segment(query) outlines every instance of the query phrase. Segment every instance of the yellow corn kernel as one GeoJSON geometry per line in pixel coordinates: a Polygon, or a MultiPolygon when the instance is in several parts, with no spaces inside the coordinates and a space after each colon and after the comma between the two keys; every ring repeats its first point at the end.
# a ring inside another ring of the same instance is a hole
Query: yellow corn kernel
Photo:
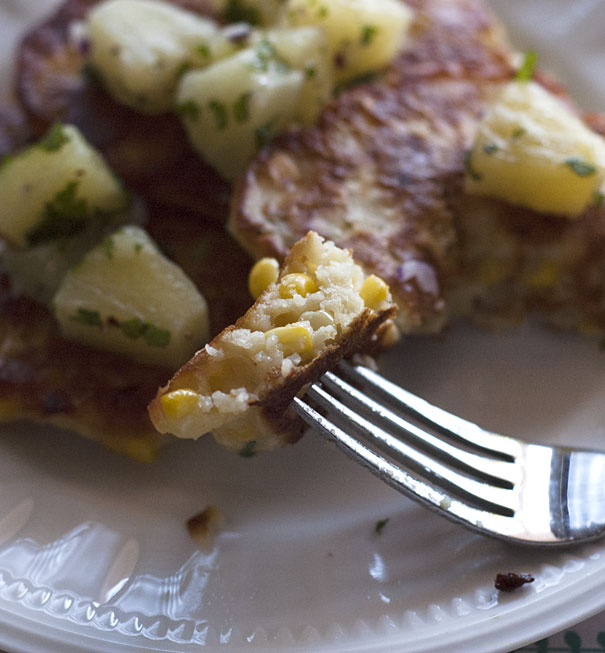
{"type": "Polygon", "coordinates": [[[303,353],[311,351],[313,347],[312,337],[309,329],[304,326],[295,324],[274,328],[266,332],[266,337],[273,335],[277,336],[278,341],[283,351],[286,356],[295,353],[303,353]]]}
{"type": "Polygon", "coordinates": [[[552,288],[558,280],[560,275],[560,270],[555,262],[546,260],[541,262],[539,268],[533,273],[525,277],[525,282],[528,287],[535,289],[545,289],[552,288]]]}
{"type": "Polygon", "coordinates": [[[257,261],[251,268],[248,279],[248,288],[253,298],[257,299],[268,286],[277,280],[279,272],[279,263],[275,258],[265,257],[257,261]]]}
{"type": "Polygon", "coordinates": [[[376,310],[381,303],[387,299],[389,291],[389,288],[385,281],[376,275],[372,274],[365,279],[360,290],[360,295],[367,307],[376,310]]]}
{"type": "Polygon", "coordinates": [[[317,286],[311,277],[304,273],[292,273],[284,276],[281,281],[279,287],[279,296],[285,299],[292,298],[297,294],[304,297],[311,293],[317,291],[317,286]]]}
{"type": "Polygon", "coordinates": [[[173,391],[161,396],[161,406],[164,413],[169,419],[180,419],[194,411],[198,404],[198,399],[199,395],[194,391],[186,389],[181,389],[173,391]]]}

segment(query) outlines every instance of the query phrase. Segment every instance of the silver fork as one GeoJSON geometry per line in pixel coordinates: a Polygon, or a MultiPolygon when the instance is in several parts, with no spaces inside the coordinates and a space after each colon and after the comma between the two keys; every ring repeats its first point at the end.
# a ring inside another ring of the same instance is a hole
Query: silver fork
{"type": "Polygon", "coordinates": [[[533,545],[561,545],[584,542],[605,535],[605,453],[601,452],[529,443],[491,432],[434,406],[394,384],[368,368],[341,361],[337,367],[338,373],[328,372],[300,398],[294,398],[294,409],[306,422],[387,483],[404,494],[475,531],[504,540],[533,545]]]}

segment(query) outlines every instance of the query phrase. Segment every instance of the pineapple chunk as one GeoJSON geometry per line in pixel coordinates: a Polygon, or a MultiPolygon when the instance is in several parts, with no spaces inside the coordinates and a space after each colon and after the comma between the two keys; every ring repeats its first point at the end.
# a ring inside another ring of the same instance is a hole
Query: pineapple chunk
{"type": "Polygon", "coordinates": [[[412,21],[412,11],[404,4],[398,0],[289,0],[282,15],[282,21],[292,26],[315,25],[325,30],[329,49],[333,58],[336,78],[338,82],[343,82],[379,69],[387,65],[399,51],[412,21]]]}
{"type": "Polygon", "coordinates": [[[258,43],[265,39],[275,48],[277,56],[289,66],[303,72],[305,80],[298,99],[294,119],[306,125],[314,124],[321,109],[331,97],[333,90],[333,68],[324,32],[319,27],[306,26],[297,28],[277,28],[260,33],[256,36],[258,43]]]}
{"type": "Polygon", "coordinates": [[[62,332],[65,336],[91,346],[124,354],[145,363],[178,367],[209,339],[209,322],[206,302],[194,285],[179,267],[164,257],[144,230],[136,225],[121,228],[88,253],[80,263],[66,274],[53,300],[55,313],[62,332]]]}
{"type": "Polygon", "coordinates": [[[168,3],[155,0],[109,0],[99,4],[91,10],[88,20],[88,27],[91,43],[91,63],[100,74],[108,91],[116,100],[141,112],[153,114],[170,111],[179,76],[196,52],[218,29],[216,23],[168,3]]]}
{"type": "Polygon", "coordinates": [[[181,117],[190,139],[197,151],[227,179],[233,179],[240,173],[259,147],[292,120],[304,80],[302,71],[292,70],[283,62],[276,59],[273,47],[265,40],[255,47],[243,50],[204,69],[188,72],[183,76],[178,89],[176,111],[181,117]]]}
{"type": "Polygon", "coordinates": [[[481,121],[471,150],[467,156],[466,186],[467,192],[497,197],[540,212],[571,217],[577,217],[591,201],[603,180],[605,172],[605,140],[587,128],[575,114],[557,98],[536,83],[529,81],[515,81],[507,84],[481,121]]]}
{"type": "Polygon", "coordinates": [[[94,219],[106,219],[128,208],[130,201],[129,196],[99,153],[88,144],[78,129],[72,126],[54,125],[41,141],[5,162],[0,170],[0,233],[13,244],[20,246],[30,246],[80,233],[94,219]]]}

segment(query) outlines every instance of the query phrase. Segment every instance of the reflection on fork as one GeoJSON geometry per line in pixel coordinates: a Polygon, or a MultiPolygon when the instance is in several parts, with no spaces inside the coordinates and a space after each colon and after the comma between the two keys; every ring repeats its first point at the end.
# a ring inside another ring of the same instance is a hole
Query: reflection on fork
{"type": "Polygon", "coordinates": [[[342,361],[335,372],[328,372],[300,398],[294,398],[294,410],[311,426],[395,489],[475,531],[517,543],[537,545],[558,545],[584,542],[605,535],[605,452],[583,450],[523,442],[517,439],[487,431],[474,424],[449,413],[413,395],[370,369],[342,361]]]}

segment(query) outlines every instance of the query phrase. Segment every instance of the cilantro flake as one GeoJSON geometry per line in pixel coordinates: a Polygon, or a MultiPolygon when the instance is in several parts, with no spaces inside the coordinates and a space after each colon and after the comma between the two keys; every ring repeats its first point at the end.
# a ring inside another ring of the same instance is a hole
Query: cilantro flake
{"type": "Polygon", "coordinates": [[[361,38],[361,44],[365,46],[370,45],[374,39],[378,31],[378,27],[375,25],[367,24],[362,27],[361,38]]]}
{"type": "Polygon", "coordinates": [[[45,151],[51,153],[59,150],[71,139],[67,136],[63,127],[60,123],[54,123],[49,129],[46,134],[39,143],[39,147],[45,151]]]}
{"type": "Polygon", "coordinates": [[[257,454],[256,449],[256,441],[252,440],[247,442],[239,452],[240,457],[249,458],[253,457],[257,454]]]}
{"type": "Polygon", "coordinates": [[[497,151],[499,148],[496,144],[492,143],[487,143],[485,144],[484,144],[482,149],[486,154],[490,155],[497,151]]]}
{"type": "Polygon", "coordinates": [[[466,171],[473,180],[478,181],[482,180],[483,176],[473,168],[472,161],[472,150],[467,150],[464,155],[464,166],[466,171]]]}
{"type": "Polygon", "coordinates": [[[224,130],[228,125],[228,113],[227,108],[224,103],[218,100],[214,99],[209,102],[208,105],[214,116],[216,127],[219,131],[224,130]]]}
{"type": "Polygon", "coordinates": [[[381,534],[386,525],[390,520],[390,518],[387,518],[380,520],[376,523],[375,527],[375,531],[377,534],[381,534]]]}
{"type": "Polygon", "coordinates": [[[533,76],[535,67],[537,60],[537,53],[532,50],[528,50],[525,54],[521,65],[517,71],[515,77],[515,81],[525,82],[530,81],[533,76]]]}
{"type": "Polygon", "coordinates": [[[241,123],[246,122],[249,118],[249,103],[251,96],[251,92],[245,92],[247,93],[242,93],[233,105],[233,112],[236,122],[241,123]]]}
{"type": "Polygon", "coordinates": [[[78,308],[76,314],[70,317],[71,320],[88,326],[94,326],[101,327],[102,325],[102,321],[99,311],[82,308],[78,308]]]}
{"type": "Polygon", "coordinates": [[[566,159],[564,163],[574,172],[581,177],[585,177],[593,175],[597,172],[597,168],[593,165],[579,158],[570,158],[566,159]]]}
{"type": "Polygon", "coordinates": [[[165,348],[169,345],[171,337],[170,331],[165,329],[160,328],[150,323],[144,323],[143,337],[147,344],[153,347],[165,348]]]}
{"type": "Polygon", "coordinates": [[[193,121],[197,121],[199,117],[200,113],[200,107],[195,101],[191,100],[187,100],[178,104],[175,108],[175,112],[182,118],[187,119],[193,121]]]}
{"type": "Polygon", "coordinates": [[[256,128],[255,133],[257,148],[261,148],[269,143],[272,139],[275,133],[275,129],[277,120],[276,116],[266,123],[256,128]]]}

